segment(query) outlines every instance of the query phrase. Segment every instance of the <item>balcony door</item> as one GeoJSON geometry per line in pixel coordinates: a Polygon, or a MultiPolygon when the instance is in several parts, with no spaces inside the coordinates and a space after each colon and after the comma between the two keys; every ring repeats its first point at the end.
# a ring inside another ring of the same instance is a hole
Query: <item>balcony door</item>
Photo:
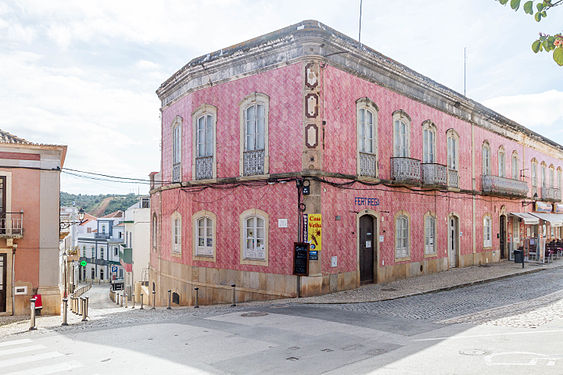
{"type": "Polygon", "coordinates": [[[0,313],[6,312],[7,289],[7,258],[6,254],[0,254],[0,313]]]}
{"type": "Polygon", "coordinates": [[[450,215],[448,222],[448,254],[449,258],[450,268],[458,267],[459,257],[459,220],[455,215],[450,215]]]}

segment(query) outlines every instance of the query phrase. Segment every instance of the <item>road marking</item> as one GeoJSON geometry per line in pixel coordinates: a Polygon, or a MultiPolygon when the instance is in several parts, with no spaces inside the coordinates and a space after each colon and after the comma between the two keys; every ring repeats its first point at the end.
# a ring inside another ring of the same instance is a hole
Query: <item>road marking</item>
{"type": "Polygon", "coordinates": [[[84,366],[80,362],[74,361],[69,361],[54,365],[43,366],[16,372],[11,372],[4,375],[44,375],[60,373],[60,372],[67,371],[84,366]]]}
{"type": "Polygon", "coordinates": [[[449,336],[432,338],[416,339],[412,341],[418,342],[433,341],[437,341],[451,339],[463,339],[470,338],[491,337],[502,336],[521,335],[525,335],[530,334],[535,335],[539,333],[547,333],[552,334],[559,333],[563,332],[563,328],[558,330],[530,331],[520,332],[510,332],[494,334],[467,335],[459,336],[449,336]]]}
{"type": "Polygon", "coordinates": [[[529,352],[502,352],[489,355],[485,357],[485,361],[488,366],[535,366],[539,365],[550,366],[554,366],[556,362],[563,357],[559,355],[551,356],[545,354],[529,352]],[[494,359],[500,356],[500,361],[495,363],[494,359]],[[501,360],[505,358],[505,362],[501,360]]]}
{"type": "Polygon", "coordinates": [[[26,352],[45,348],[45,346],[41,345],[31,345],[29,346],[0,350],[0,356],[26,352]]]}
{"type": "Polygon", "coordinates": [[[63,354],[58,352],[48,352],[46,353],[36,354],[27,356],[8,359],[4,360],[0,360],[0,368],[8,367],[20,364],[25,363],[44,360],[51,359],[63,356],[63,354]]]}
{"type": "Polygon", "coordinates": [[[20,340],[15,340],[3,342],[0,342],[0,347],[10,346],[13,345],[17,345],[27,343],[29,343],[33,341],[29,339],[22,339],[20,340]]]}

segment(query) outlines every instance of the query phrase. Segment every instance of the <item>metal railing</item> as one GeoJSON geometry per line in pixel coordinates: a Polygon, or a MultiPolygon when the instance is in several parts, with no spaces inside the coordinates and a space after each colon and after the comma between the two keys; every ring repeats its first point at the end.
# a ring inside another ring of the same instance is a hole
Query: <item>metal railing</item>
{"type": "Polygon", "coordinates": [[[452,187],[457,188],[459,187],[459,175],[457,170],[452,169],[448,169],[448,179],[447,183],[448,187],[452,187]]]}
{"type": "Polygon", "coordinates": [[[23,210],[18,212],[0,212],[0,238],[23,238],[24,227],[23,218],[24,220],[23,210]]]}
{"type": "Polygon", "coordinates": [[[561,193],[559,188],[558,188],[543,186],[541,189],[541,200],[560,201],[561,199],[561,193]]]}
{"type": "Polygon", "coordinates": [[[244,176],[257,175],[264,175],[265,150],[254,150],[252,151],[244,151],[243,156],[243,172],[244,176]]]}
{"type": "Polygon", "coordinates": [[[493,194],[526,197],[528,193],[528,187],[527,182],[503,177],[488,175],[482,175],[482,191],[488,193],[493,194]]]}
{"type": "Polygon", "coordinates": [[[172,182],[181,182],[181,163],[177,163],[173,165],[172,176],[172,182]]]}
{"type": "Polygon", "coordinates": [[[422,173],[422,180],[424,185],[435,186],[445,186],[447,182],[446,166],[440,164],[434,163],[421,163],[422,173]]]}
{"type": "Polygon", "coordinates": [[[213,156],[208,156],[206,157],[197,157],[195,161],[195,174],[196,174],[195,178],[199,180],[204,179],[209,179],[213,178],[213,156]]]}
{"type": "Polygon", "coordinates": [[[377,158],[375,154],[359,152],[360,160],[360,175],[365,176],[376,177],[376,172],[377,158]]]}
{"type": "Polygon", "coordinates": [[[407,157],[391,157],[391,177],[395,182],[404,183],[412,183],[416,184],[421,182],[421,164],[420,160],[407,157]]]}

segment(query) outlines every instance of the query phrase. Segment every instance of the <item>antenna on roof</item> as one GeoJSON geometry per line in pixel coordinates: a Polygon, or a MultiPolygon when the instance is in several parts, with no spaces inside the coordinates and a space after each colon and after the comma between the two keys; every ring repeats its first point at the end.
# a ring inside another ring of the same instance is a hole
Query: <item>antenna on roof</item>
{"type": "Polygon", "coordinates": [[[464,49],[464,89],[463,93],[465,97],[466,95],[466,72],[467,60],[467,56],[466,52],[467,48],[465,46],[464,49]]]}
{"type": "Polygon", "coordinates": [[[362,11],[362,0],[360,0],[359,18],[359,33],[358,40],[361,45],[361,29],[362,11]]]}

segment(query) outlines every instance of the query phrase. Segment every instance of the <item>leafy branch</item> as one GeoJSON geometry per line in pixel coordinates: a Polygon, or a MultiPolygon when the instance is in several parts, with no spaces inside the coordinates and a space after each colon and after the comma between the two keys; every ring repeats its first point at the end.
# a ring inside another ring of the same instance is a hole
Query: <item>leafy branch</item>
{"type": "MultiPolygon", "coordinates": [[[[532,43],[532,49],[535,54],[541,51],[549,52],[553,51],[553,59],[558,65],[563,66],[563,33],[553,35],[540,33],[539,38],[532,43]]],[[[524,3],[522,7],[525,13],[531,15],[538,22],[547,17],[549,10],[558,6],[563,5],[563,0],[559,0],[555,1],[551,0],[543,0],[537,2],[530,0],[524,3]]],[[[516,11],[520,8],[521,0],[510,0],[510,5],[513,10],[516,11]]],[[[509,0],[495,0],[503,5],[507,4],[509,0]]]]}

